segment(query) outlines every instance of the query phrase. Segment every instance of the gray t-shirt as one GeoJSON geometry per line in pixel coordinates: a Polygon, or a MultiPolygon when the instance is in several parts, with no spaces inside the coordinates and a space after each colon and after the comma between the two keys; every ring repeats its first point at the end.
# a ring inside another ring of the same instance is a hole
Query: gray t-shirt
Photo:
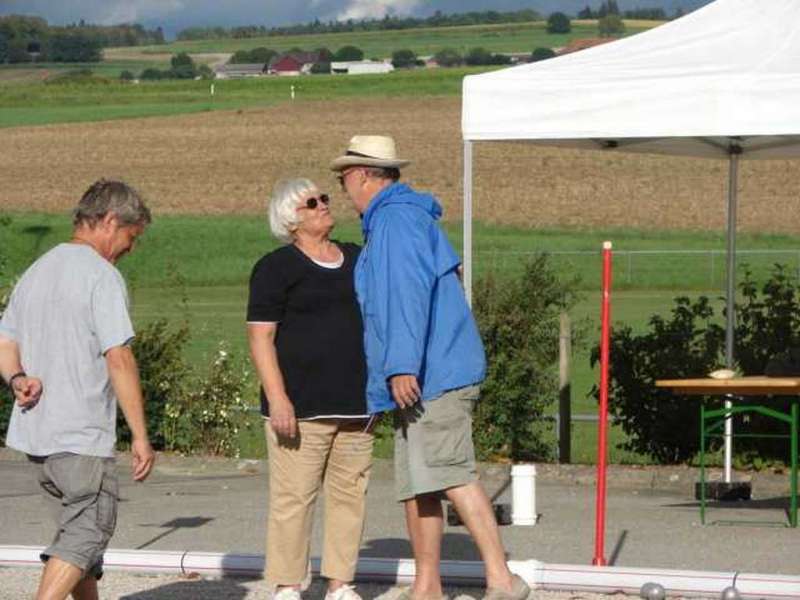
{"type": "Polygon", "coordinates": [[[111,385],[104,355],[109,349],[130,343],[134,335],[128,309],[128,298],[125,283],[118,270],[88,245],[65,243],[57,246],[38,259],[23,275],[16,286],[0,323],[0,335],[16,341],[20,349],[22,364],[28,374],[43,381],[43,392],[39,404],[24,412],[15,403],[6,439],[8,446],[33,456],[45,456],[61,452],[108,457],[114,456],[117,401],[111,385]]]}

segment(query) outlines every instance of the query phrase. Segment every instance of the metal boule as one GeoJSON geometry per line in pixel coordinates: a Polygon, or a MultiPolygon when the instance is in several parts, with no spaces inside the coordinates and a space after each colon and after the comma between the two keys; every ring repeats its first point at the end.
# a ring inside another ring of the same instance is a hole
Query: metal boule
{"type": "Polygon", "coordinates": [[[739,592],[735,586],[729,586],[723,590],[720,596],[721,600],[741,600],[741,596],[739,592]]]}
{"type": "Polygon", "coordinates": [[[664,600],[666,596],[665,588],[661,584],[654,582],[646,582],[640,589],[640,597],[645,600],[664,600]]]}

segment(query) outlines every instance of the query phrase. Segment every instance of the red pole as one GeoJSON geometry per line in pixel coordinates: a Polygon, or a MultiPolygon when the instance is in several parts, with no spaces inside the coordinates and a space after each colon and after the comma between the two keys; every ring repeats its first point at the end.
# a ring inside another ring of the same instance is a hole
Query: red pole
{"type": "Polygon", "coordinates": [[[608,384],[610,347],[610,299],[612,264],[612,243],[606,240],[603,244],[602,256],[603,260],[602,281],[600,367],[600,396],[597,464],[596,514],[595,535],[595,552],[592,564],[598,566],[603,566],[607,565],[604,553],[606,486],[607,446],[608,384]]]}

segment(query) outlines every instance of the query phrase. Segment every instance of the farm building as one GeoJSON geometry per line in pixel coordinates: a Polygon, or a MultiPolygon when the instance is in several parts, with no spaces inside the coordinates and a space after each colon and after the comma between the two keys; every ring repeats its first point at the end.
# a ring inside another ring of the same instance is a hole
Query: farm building
{"type": "Polygon", "coordinates": [[[331,62],[331,74],[348,74],[352,75],[361,74],[379,74],[388,73],[394,70],[393,66],[390,62],[372,61],[348,61],[344,62],[331,62]]]}
{"type": "Polygon", "coordinates": [[[309,74],[314,64],[319,62],[320,58],[319,54],[315,52],[304,52],[302,53],[285,53],[274,58],[270,63],[268,69],[269,74],[278,75],[294,76],[304,74],[309,74]]]}
{"type": "Polygon", "coordinates": [[[219,66],[215,70],[215,77],[218,79],[233,79],[253,77],[259,77],[266,74],[266,65],[263,63],[257,63],[253,64],[227,64],[219,66]]]}

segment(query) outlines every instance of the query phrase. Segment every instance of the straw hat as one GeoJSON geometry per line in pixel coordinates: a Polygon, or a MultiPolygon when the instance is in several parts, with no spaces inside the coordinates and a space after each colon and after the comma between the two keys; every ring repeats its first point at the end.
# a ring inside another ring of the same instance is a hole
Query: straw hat
{"type": "Polygon", "coordinates": [[[410,160],[398,159],[394,138],[387,136],[363,135],[357,135],[352,138],[345,154],[333,160],[330,166],[331,171],[341,171],[351,166],[370,166],[388,168],[401,168],[410,164],[410,160]]]}

